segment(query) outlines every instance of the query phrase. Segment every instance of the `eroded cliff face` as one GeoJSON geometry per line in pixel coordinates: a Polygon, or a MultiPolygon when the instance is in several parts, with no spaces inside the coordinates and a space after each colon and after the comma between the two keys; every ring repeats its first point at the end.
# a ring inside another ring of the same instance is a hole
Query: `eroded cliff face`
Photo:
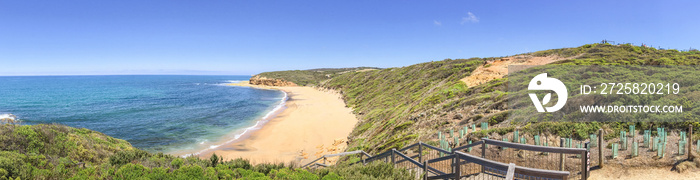
{"type": "Polygon", "coordinates": [[[292,82],[279,79],[275,79],[258,76],[257,75],[250,78],[250,84],[257,85],[276,86],[297,86],[296,84],[292,82]]]}

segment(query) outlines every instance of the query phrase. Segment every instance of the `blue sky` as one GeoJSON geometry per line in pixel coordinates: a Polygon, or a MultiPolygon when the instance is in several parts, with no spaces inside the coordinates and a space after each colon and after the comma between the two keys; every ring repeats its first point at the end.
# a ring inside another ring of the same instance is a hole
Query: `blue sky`
{"type": "Polygon", "coordinates": [[[680,49],[700,48],[699,1],[439,1],[231,1],[93,1],[58,1],[2,0],[0,6],[0,75],[163,74],[219,74],[248,75],[266,71],[336,67],[372,66],[377,67],[399,67],[423,62],[454,58],[504,56],[552,48],[573,47],[608,39],[618,43],[649,44],[656,47],[680,49]]]}

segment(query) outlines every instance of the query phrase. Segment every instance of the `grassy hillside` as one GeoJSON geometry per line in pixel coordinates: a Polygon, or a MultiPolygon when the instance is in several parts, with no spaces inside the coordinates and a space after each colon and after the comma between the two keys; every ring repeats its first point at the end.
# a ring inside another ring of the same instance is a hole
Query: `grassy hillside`
{"type": "MultiPolygon", "coordinates": [[[[495,58],[473,58],[469,59],[446,60],[418,64],[405,67],[384,69],[376,71],[345,73],[323,83],[323,87],[340,90],[345,100],[361,120],[350,136],[350,150],[361,149],[375,153],[393,148],[397,148],[420,141],[436,144],[436,134],[438,130],[456,129],[466,124],[486,122],[495,127],[485,132],[472,133],[473,138],[479,138],[492,133],[504,134],[519,126],[523,131],[532,133],[539,132],[562,136],[570,136],[582,138],[600,128],[619,130],[628,123],[559,123],[547,122],[520,124],[513,122],[504,122],[508,117],[506,85],[508,77],[493,80],[475,87],[468,87],[459,80],[470,75],[473,70],[487,60],[495,58]],[[578,134],[571,134],[574,128],[578,134]]],[[[696,51],[681,52],[676,50],[661,50],[653,48],[628,45],[590,44],[579,47],[548,50],[536,52],[528,55],[537,56],[557,55],[564,57],[576,57],[572,59],[558,62],[556,64],[579,65],[599,64],[620,65],[628,64],[645,65],[696,65],[700,63],[700,52],[696,51]]],[[[686,127],[686,123],[656,124],[668,127],[686,127]]],[[[637,127],[647,127],[651,124],[641,124],[637,127]]]]}
{"type": "Polygon", "coordinates": [[[0,180],[5,179],[188,179],[231,179],[235,178],[256,179],[406,179],[412,179],[414,175],[402,169],[395,169],[392,165],[379,163],[363,166],[352,166],[342,165],[331,168],[314,171],[299,169],[294,164],[265,164],[251,165],[247,160],[239,159],[225,161],[216,156],[206,159],[194,157],[183,158],[170,155],[154,154],[134,148],[126,141],[107,136],[101,133],[82,128],[78,129],[60,125],[40,125],[24,126],[5,124],[0,126],[0,180]]]}
{"type": "Polygon", "coordinates": [[[359,67],[355,68],[324,68],[320,69],[300,70],[281,71],[267,72],[261,73],[253,76],[258,76],[275,79],[279,79],[287,81],[293,82],[298,85],[303,86],[307,86],[318,85],[322,81],[327,80],[340,74],[368,69],[377,69],[379,68],[365,67],[359,67]]]}

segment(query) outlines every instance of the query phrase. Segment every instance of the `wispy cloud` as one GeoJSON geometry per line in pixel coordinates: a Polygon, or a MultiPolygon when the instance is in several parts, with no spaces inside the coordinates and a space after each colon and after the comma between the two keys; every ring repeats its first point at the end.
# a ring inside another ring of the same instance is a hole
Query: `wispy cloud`
{"type": "Polygon", "coordinates": [[[472,23],[477,23],[479,22],[479,18],[475,16],[472,12],[468,12],[467,17],[463,17],[461,23],[459,24],[472,23]]]}
{"type": "Polygon", "coordinates": [[[439,26],[443,25],[442,24],[440,21],[434,20],[434,25],[439,26]]]}

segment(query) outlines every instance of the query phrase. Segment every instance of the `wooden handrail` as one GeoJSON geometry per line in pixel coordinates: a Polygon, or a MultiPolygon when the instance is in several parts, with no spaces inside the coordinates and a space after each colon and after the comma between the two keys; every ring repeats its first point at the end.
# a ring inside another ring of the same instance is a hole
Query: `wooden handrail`
{"type": "Polygon", "coordinates": [[[361,150],[357,150],[357,151],[346,152],[334,154],[323,155],[325,156],[322,156],[327,158],[329,157],[342,156],[356,154],[361,154],[366,155],[370,157],[372,157],[368,155],[370,154],[368,154],[361,150]]]}
{"type": "MultiPolygon", "coordinates": [[[[538,177],[547,178],[554,178],[559,179],[561,178],[566,179],[571,173],[567,171],[560,171],[539,169],[517,166],[516,164],[515,169],[515,173],[521,175],[538,177]]],[[[498,162],[478,157],[468,154],[460,152],[456,152],[454,153],[460,157],[458,158],[468,161],[469,163],[473,163],[477,164],[501,171],[508,172],[508,164],[498,162]]]]}
{"type": "Polygon", "coordinates": [[[466,148],[472,147],[483,144],[485,142],[483,141],[479,141],[472,143],[468,145],[457,147],[452,150],[454,151],[458,151],[464,149],[468,149],[466,148]]]}
{"type": "Polygon", "coordinates": [[[397,151],[402,151],[400,152],[407,150],[416,146],[420,145],[422,143],[415,143],[413,144],[408,146],[400,149],[397,151]]]}
{"type": "Polygon", "coordinates": [[[402,153],[398,151],[394,150],[396,152],[394,152],[395,154],[400,156],[412,163],[420,167],[424,165],[423,164],[411,158],[410,158],[402,153]]]}
{"type": "Polygon", "coordinates": [[[309,163],[301,167],[304,168],[315,163],[320,160],[324,158],[325,157],[321,157],[317,159],[312,161],[309,163]]]}
{"type": "Polygon", "coordinates": [[[451,154],[451,152],[440,148],[436,147],[423,143],[422,142],[422,146],[427,147],[431,149],[439,151],[447,154],[451,154]]]}
{"type": "Polygon", "coordinates": [[[454,155],[447,155],[449,156],[438,157],[440,158],[431,159],[427,161],[429,163],[438,162],[451,159],[454,158],[454,155]]]}
{"type": "Polygon", "coordinates": [[[573,148],[553,147],[539,146],[524,144],[514,143],[501,141],[497,140],[482,138],[483,141],[487,144],[518,149],[533,151],[546,152],[554,153],[573,154],[581,154],[587,151],[583,148],[573,148]]]}
{"type": "MultiPolygon", "coordinates": [[[[510,167],[511,173],[518,174],[514,176],[531,176],[540,178],[561,179],[566,179],[571,173],[567,171],[562,171],[548,170],[509,165],[507,164],[475,156],[460,151],[460,150],[476,146],[489,144],[504,147],[533,151],[569,154],[583,154],[587,152],[584,148],[572,148],[550,147],[538,146],[506,142],[489,139],[484,138],[480,141],[467,145],[455,148],[452,152],[426,144],[421,142],[410,145],[399,150],[394,149],[372,156],[362,150],[325,155],[304,166],[314,165],[327,167],[327,165],[315,162],[325,158],[357,154],[361,154],[367,156],[366,162],[371,162],[377,159],[384,158],[391,156],[397,155],[403,158],[403,160],[393,162],[401,162],[408,161],[437,175],[428,177],[430,179],[441,178],[445,177],[458,176],[458,174],[449,174],[436,169],[427,164],[456,158],[466,161],[460,161],[459,165],[473,163],[497,171],[508,173],[510,167]],[[400,152],[410,149],[416,146],[420,146],[429,148],[449,155],[442,157],[431,159],[421,163],[406,155],[400,152]]],[[[502,174],[504,177],[508,174],[502,174]]]]}
{"type": "Polygon", "coordinates": [[[323,155],[323,156],[315,160],[314,160],[307,164],[301,167],[304,168],[308,166],[312,165],[318,161],[323,159],[326,158],[338,156],[352,155],[355,154],[361,154],[369,157],[368,159],[372,157],[372,156],[365,152],[361,150],[356,150],[358,151],[344,152],[340,153],[323,155]]]}

